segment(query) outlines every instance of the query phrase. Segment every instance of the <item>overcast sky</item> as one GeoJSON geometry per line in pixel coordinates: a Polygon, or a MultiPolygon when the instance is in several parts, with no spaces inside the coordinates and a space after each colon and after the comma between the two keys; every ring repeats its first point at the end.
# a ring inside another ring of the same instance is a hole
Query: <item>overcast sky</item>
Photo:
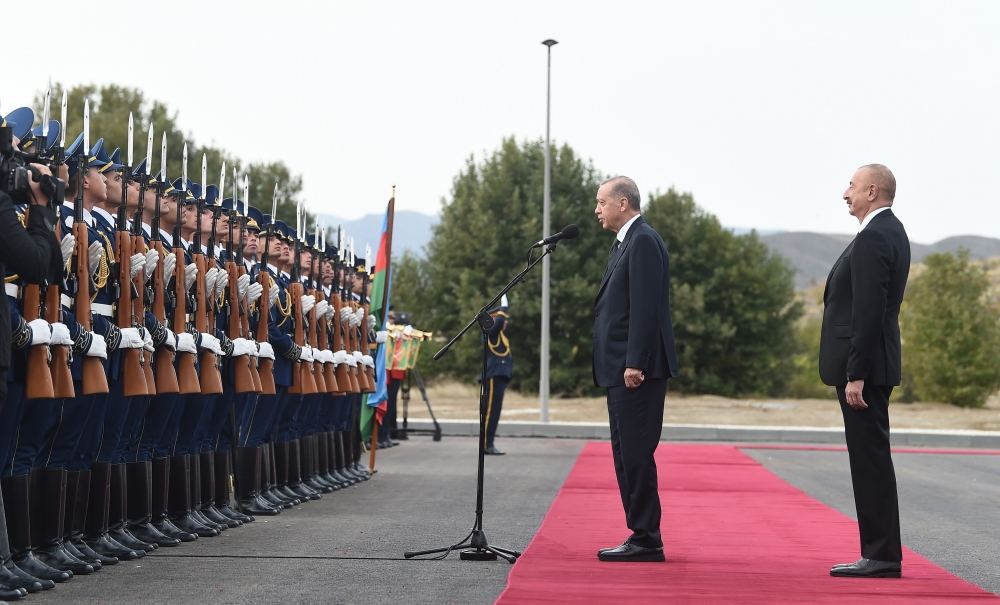
{"type": "Polygon", "coordinates": [[[28,103],[50,78],[63,84],[114,83],[137,87],[179,112],[180,125],[200,141],[220,144],[249,160],[281,159],[303,176],[309,209],[350,218],[383,210],[392,184],[398,185],[398,207],[436,214],[466,156],[493,151],[508,134],[523,139],[545,136],[545,37],[560,41],[553,49],[552,133],[605,173],[631,174],[644,192],[677,186],[729,226],[847,233],[856,228],[840,196],[856,166],[879,161],[894,170],[898,181],[896,209],[914,241],[929,242],[958,233],[1000,236],[1000,80],[1000,2],[755,1],[611,2],[455,2],[153,1],[84,10],[82,3],[51,0],[35,8],[23,5],[23,20],[8,7],[6,23],[20,23],[8,45],[32,48],[19,61],[6,54],[0,79],[0,112],[28,103]]]}

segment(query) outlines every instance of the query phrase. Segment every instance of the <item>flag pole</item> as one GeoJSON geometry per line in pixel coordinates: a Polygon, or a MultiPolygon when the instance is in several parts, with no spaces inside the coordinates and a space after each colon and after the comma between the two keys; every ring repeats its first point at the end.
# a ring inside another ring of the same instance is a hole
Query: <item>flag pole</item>
{"type": "MultiPolygon", "coordinates": [[[[392,192],[387,209],[387,221],[385,237],[386,241],[385,268],[386,274],[383,287],[378,327],[384,329],[385,319],[387,315],[387,296],[389,292],[391,275],[391,251],[394,217],[395,191],[396,186],[392,185],[392,192]]],[[[377,472],[375,466],[379,425],[378,414],[373,412],[371,426],[369,460],[369,471],[372,475],[377,472]]],[[[382,380],[387,381],[388,364],[384,362],[382,380]]],[[[380,345],[384,350],[384,344],[380,345]]],[[[378,381],[378,375],[375,380],[378,381]]]]}

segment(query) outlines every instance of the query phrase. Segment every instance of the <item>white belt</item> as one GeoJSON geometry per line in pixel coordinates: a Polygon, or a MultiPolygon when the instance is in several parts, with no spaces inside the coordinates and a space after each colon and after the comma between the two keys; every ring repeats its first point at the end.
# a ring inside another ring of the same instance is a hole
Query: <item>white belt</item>
{"type": "Polygon", "coordinates": [[[91,303],[91,311],[110,318],[113,317],[113,308],[111,304],[91,303]]]}
{"type": "Polygon", "coordinates": [[[68,308],[72,308],[75,302],[75,299],[65,294],[61,294],[61,301],[62,305],[68,308]]]}
{"type": "Polygon", "coordinates": [[[14,283],[5,283],[5,290],[7,295],[14,298],[17,298],[19,291],[19,286],[14,283]]]}

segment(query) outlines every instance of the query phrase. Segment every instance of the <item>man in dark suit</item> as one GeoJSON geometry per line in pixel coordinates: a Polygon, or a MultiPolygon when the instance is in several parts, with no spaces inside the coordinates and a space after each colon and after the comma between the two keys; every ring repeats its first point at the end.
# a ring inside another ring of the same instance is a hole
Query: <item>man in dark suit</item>
{"type": "Polygon", "coordinates": [[[604,561],[664,561],[663,546],[659,528],[661,515],[654,452],[660,439],[667,379],[678,374],[669,303],[669,267],[667,251],[662,238],[640,217],[640,192],[632,179],[618,176],[603,182],[597,193],[595,213],[603,228],[616,233],[607,268],[599,287],[594,307],[593,372],[595,385],[606,389],[614,463],[627,523],[632,535],[621,546],[600,550],[597,557],[604,561]]]}
{"type": "Polygon", "coordinates": [[[896,484],[890,449],[888,402],[893,386],[901,384],[901,349],[898,317],[910,266],[910,246],[904,227],[891,210],[896,188],[894,175],[884,165],[870,164],[857,169],[843,197],[850,212],[861,224],[858,234],[833,266],[826,284],[819,361],[821,379],[825,384],[836,387],[843,414],[860,535],[862,558],[854,563],[836,565],[830,570],[833,576],[868,577],[899,577],[901,573],[901,542],[896,484]]]}

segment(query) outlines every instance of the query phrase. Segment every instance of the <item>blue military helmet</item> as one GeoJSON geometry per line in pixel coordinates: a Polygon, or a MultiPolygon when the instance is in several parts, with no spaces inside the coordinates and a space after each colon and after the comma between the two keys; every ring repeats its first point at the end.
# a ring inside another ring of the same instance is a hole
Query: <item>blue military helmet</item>
{"type": "Polygon", "coordinates": [[[28,107],[20,107],[7,114],[4,119],[5,124],[11,129],[13,136],[19,139],[24,139],[28,137],[31,132],[35,116],[33,110],[28,107]]]}
{"type": "Polygon", "coordinates": [[[283,221],[277,220],[274,223],[274,233],[279,239],[287,241],[288,237],[287,230],[287,225],[283,221]]]}
{"type": "Polygon", "coordinates": [[[260,232],[264,223],[264,214],[258,209],[252,206],[247,209],[247,220],[246,229],[260,232]]]}
{"type": "Polygon", "coordinates": [[[328,245],[325,251],[325,258],[332,260],[336,260],[338,257],[338,251],[337,247],[332,245],[328,245]]]}
{"type": "Polygon", "coordinates": [[[100,171],[103,174],[110,172],[121,170],[122,166],[113,156],[121,154],[117,148],[113,155],[109,155],[105,147],[103,138],[99,139],[92,152],[102,164],[100,171]]]}
{"type": "Polygon", "coordinates": [[[315,248],[315,239],[314,235],[307,232],[304,238],[304,244],[310,248],[315,248]]]}
{"type": "Polygon", "coordinates": [[[219,190],[217,185],[213,184],[209,184],[206,189],[205,194],[206,205],[211,206],[218,206],[219,190]]]}
{"type": "MultiPolygon", "coordinates": [[[[147,175],[147,170],[148,158],[144,158],[133,170],[132,174],[132,178],[138,180],[147,175]]],[[[150,182],[146,184],[153,184],[150,182]]]]}
{"type": "Polygon", "coordinates": [[[230,212],[236,212],[237,216],[243,217],[241,211],[244,205],[243,201],[237,198],[235,208],[234,205],[234,198],[227,198],[222,201],[221,205],[224,209],[230,212]]]}
{"type": "MultiPolygon", "coordinates": [[[[49,120],[49,130],[47,138],[44,144],[44,149],[47,150],[53,147],[58,143],[61,132],[61,128],[60,123],[56,120],[49,120]]],[[[44,127],[40,124],[31,130],[31,137],[21,143],[21,148],[26,151],[32,149],[37,141],[42,137],[44,127]]]]}
{"type": "MultiPolygon", "coordinates": [[[[200,185],[196,183],[192,183],[188,178],[186,190],[186,195],[183,201],[185,205],[188,205],[196,203],[197,199],[193,192],[192,188],[197,187],[198,194],[200,194],[200,185]]],[[[182,177],[177,177],[172,183],[171,189],[168,191],[179,191],[182,187],[182,177]]]]}
{"type": "MultiPolygon", "coordinates": [[[[83,154],[83,132],[67,147],[65,154],[67,166],[71,177],[77,173],[78,169],[78,163],[77,159],[83,154]]],[[[103,139],[99,139],[91,148],[89,157],[85,159],[85,168],[102,168],[105,164],[99,160],[97,156],[99,152],[103,149],[103,139]]]]}

